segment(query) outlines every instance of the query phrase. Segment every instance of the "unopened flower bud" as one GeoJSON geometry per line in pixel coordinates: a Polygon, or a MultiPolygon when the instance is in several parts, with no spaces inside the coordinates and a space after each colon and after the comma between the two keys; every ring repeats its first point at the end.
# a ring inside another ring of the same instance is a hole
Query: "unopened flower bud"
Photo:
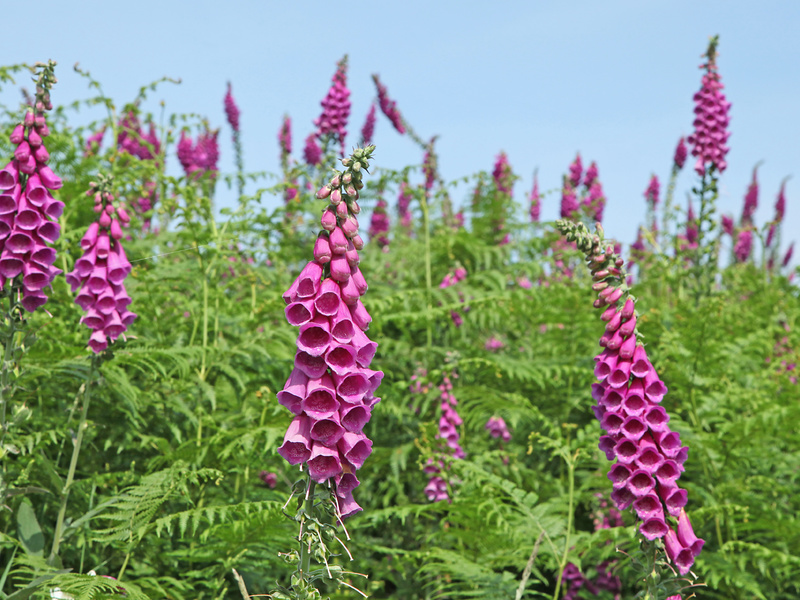
{"type": "Polygon", "coordinates": [[[98,221],[101,227],[108,228],[111,224],[111,218],[108,213],[102,210],[102,207],[100,207],[102,213],[98,221]]]}
{"type": "Polygon", "coordinates": [[[348,185],[348,186],[345,191],[346,194],[351,197],[358,197],[358,195],[357,191],[353,185],[348,185]]]}
{"type": "Polygon", "coordinates": [[[329,185],[333,188],[337,188],[341,186],[341,178],[339,174],[337,174],[332,178],[330,183],[329,185]]]}
{"type": "Polygon", "coordinates": [[[336,207],[336,215],[343,219],[347,217],[349,212],[347,207],[347,203],[341,201],[336,207]]]}
{"type": "Polygon", "coordinates": [[[330,195],[330,199],[331,203],[335,205],[339,205],[340,204],[342,199],[340,190],[337,188],[332,191],[330,195]]]}
{"type": "Polygon", "coordinates": [[[364,245],[364,244],[363,240],[360,235],[357,234],[351,237],[351,239],[352,243],[356,250],[362,250],[364,245]]]}
{"type": "Polygon", "coordinates": [[[341,227],[346,236],[350,238],[358,233],[358,222],[354,215],[348,215],[344,220],[341,227]]]}
{"type": "Polygon", "coordinates": [[[11,134],[9,138],[12,144],[19,145],[24,139],[24,128],[22,124],[18,124],[14,129],[11,134]]]}
{"type": "Polygon", "coordinates": [[[593,291],[599,292],[605,289],[609,286],[609,282],[605,281],[599,281],[594,283],[593,283],[591,287],[593,291]]]}
{"type": "Polygon", "coordinates": [[[34,114],[30,111],[25,114],[25,115],[23,123],[26,128],[31,128],[34,124],[34,114]]]}
{"type": "Polygon", "coordinates": [[[321,200],[327,198],[331,195],[331,188],[327,185],[320,188],[316,194],[316,198],[321,200]]]}
{"type": "Polygon", "coordinates": [[[342,177],[342,182],[344,185],[348,185],[351,183],[352,179],[352,173],[348,172],[346,172],[342,177]]]}
{"type": "Polygon", "coordinates": [[[593,280],[598,281],[600,281],[604,279],[609,276],[609,270],[607,269],[601,269],[603,270],[596,271],[593,275],[593,280]]]}
{"type": "Polygon", "coordinates": [[[331,232],[337,226],[336,219],[336,214],[329,208],[323,212],[321,219],[321,225],[326,231],[331,232]]]}
{"type": "Polygon", "coordinates": [[[110,234],[112,238],[118,240],[122,238],[123,234],[120,224],[118,219],[113,219],[110,226],[110,234]]]}
{"type": "Polygon", "coordinates": [[[357,215],[360,213],[360,207],[358,203],[359,202],[353,201],[348,203],[348,206],[352,214],[357,215]]]}

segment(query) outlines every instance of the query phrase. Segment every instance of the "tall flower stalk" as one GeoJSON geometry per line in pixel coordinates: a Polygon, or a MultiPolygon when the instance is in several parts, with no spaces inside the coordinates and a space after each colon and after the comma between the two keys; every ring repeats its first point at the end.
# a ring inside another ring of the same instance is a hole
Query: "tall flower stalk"
{"type": "Polygon", "coordinates": [[[295,486],[305,500],[296,517],[300,524],[300,553],[295,555],[298,566],[291,589],[281,592],[292,598],[316,597],[312,583],[319,578],[310,569],[311,555],[324,558],[329,579],[332,573],[326,559],[330,551],[320,549],[319,527],[335,536],[326,519],[334,516],[339,521],[362,510],[353,497],[353,491],[359,484],[356,473],[371,452],[373,442],[362,432],[378,399],[375,395],[384,373],[369,368],[378,346],[365,335],[371,319],[361,299],[368,287],[358,265],[363,242],[358,232],[359,190],[363,188],[362,175],[368,168],[374,146],[354,150],[352,156],[341,161],[345,169],[336,173],[329,183],[317,192],[317,199],[330,199],[321,219],[321,228],[314,247],[314,256],[283,296],[287,321],[299,329],[294,368],[284,387],[277,395],[278,401],[295,415],[277,452],[292,465],[302,465],[307,475],[295,486]]]}
{"type": "Polygon", "coordinates": [[[240,111],[233,96],[231,82],[227,83],[227,91],[223,102],[227,120],[232,129],[232,137],[234,145],[235,157],[235,161],[237,169],[237,184],[238,194],[240,198],[244,195],[244,174],[243,155],[240,136],[240,111]]]}
{"type": "Polygon", "coordinates": [[[592,289],[599,294],[593,306],[604,311],[601,318],[607,324],[599,343],[604,349],[595,359],[595,373],[599,382],[592,385],[592,397],[598,403],[592,408],[606,434],[600,437],[599,446],[609,460],[617,460],[607,473],[614,489],[611,496],[620,512],[632,507],[639,521],[642,549],[646,557],[645,597],[654,600],[675,587],[666,576],[664,554],[681,575],[687,575],[705,542],[696,537],[684,508],[689,494],[677,485],[690,449],[681,445],[680,436],[669,428],[669,415],[660,404],[668,391],[649,359],[637,327],[636,299],[630,293],[623,259],[604,241],[602,227],[598,225],[596,235],[591,235],[583,224],[559,219],[557,228],[584,253],[593,279],[592,289]]]}

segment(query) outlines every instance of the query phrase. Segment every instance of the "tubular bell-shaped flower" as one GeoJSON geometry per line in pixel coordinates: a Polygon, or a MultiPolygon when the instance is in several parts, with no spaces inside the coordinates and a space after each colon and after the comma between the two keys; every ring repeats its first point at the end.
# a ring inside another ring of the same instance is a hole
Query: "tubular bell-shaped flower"
{"type": "Polygon", "coordinates": [[[115,203],[111,188],[111,178],[101,176],[99,185],[93,182],[86,194],[94,197],[94,211],[99,214],[98,220],[91,225],[80,242],[85,254],[75,262],[74,270],[65,277],[74,292],[78,292],[75,301],[87,314],[80,320],[93,331],[89,341],[90,348],[97,354],[108,348],[108,339],[114,342],[138,316],[127,309],[132,300],[124,287],[123,281],[131,271],[131,267],[120,242],[123,235],[122,227],[127,227],[130,221],[124,203],[115,203]]]}
{"type": "Polygon", "coordinates": [[[0,290],[19,276],[21,281],[14,282],[22,292],[21,305],[30,313],[47,302],[44,290],[62,270],[52,266],[56,258],[55,250],[47,245],[56,242],[61,234],[58,220],[64,209],[64,203],[52,197],[51,192],[62,187],[62,181],[47,164],[50,158],[42,140],[50,135],[45,116],[47,110],[52,110],[48,89],[56,82],[53,71],[56,62],[51,61],[46,65],[41,65],[33,110],[27,112],[22,123],[18,124],[11,133],[10,141],[16,146],[12,160],[0,171],[0,290]]]}
{"type": "Polygon", "coordinates": [[[348,59],[346,54],[337,64],[337,69],[332,79],[332,84],[326,96],[321,102],[323,113],[313,122],[317,128],[316,137],[321,138],[326,135],[330,135],[341,144],[341,153],[344,154],[344,145],[347,132],[346,128],[351,106],[349,98],[350,92],[347,86],[347,73],[348,59]]]}
{"type": "Polygon", "coordinates": [[[381,82],[377,74],[373,74],[372,77],[377,90],[379,106],[384,114],[391,122],[394,127],[400,134],[404,134],[406,130],[400,113],[396,106],[396,102],[389,98],[387,88],[381,82]]]}
{"type": "Polygon", "coordinates": [[[209,172],[212,178],[216,176],[218,170],[217,165],[219,154],[217,139],[219,130],[211,131],[207,128],[199,134],[195,142],[183,131],[177,147],[177,156],[187,176],[196,178],[201,176],[209,172]]]}
{"type": "Polygon", "coordinates": [[[371,451],[372,443],[361,431],[369,420],[372,408],[380,399],[374,396],[384,374],[369,368],[377,346],[364,334],[371,320],[361,300],[368,287],[359,268],[358,250],[363,249],[363,241],[357,232],[358,190],[363,188],[362,174],[368,167],[374,145],[354,151],[352,157],[342,160],[345,170],[336,174],[329,184],[317,191],[317,198],[331,200],[322,217],[322,229],[315,245],[314,256],[283,296],[289,323],[300,327],[294,368],[282,391],[278,393],[278,401],[296,415],[278,452],[292,465],[306,463],[310,476],[318,483],[333,479],[341,518],[361,511],[351,493],[358,484],[355,474],[371,451]]]}
{"type": "Polygon", "coordinates": [[[605,310],[602,318],[608,324],[599,344],[605,349],[595,358],[598,383],[593,384],[592,395],[597,402],[594,411],[606,433],[601,437],[599,446],[610,460],[618,460],[608,474],[615,490],[611,496],[621,512],[632,505],[640,522],[639,533],[649,541],[664,537],[668,556],[681,574],[687,574],[704,543],[695,537],[683,508],[687,502],[687,493],[676,484],[688,454],[688,447],[681,445],[679,435],[668,427],[669,416],[660,404],[668,390],[650,362],[644,345],[640,342],[636,324],[635,298],[629,292],[624,262],[610,245],[604,245],[600,225],[597,234],[591,235],[584,225],[563,220],[557,222],[558,229],[584,253],[595,283],[593,289],[600,290],[594,306],[605,310]],[[666,515],[677,519],[677,536],[666,515]]]}

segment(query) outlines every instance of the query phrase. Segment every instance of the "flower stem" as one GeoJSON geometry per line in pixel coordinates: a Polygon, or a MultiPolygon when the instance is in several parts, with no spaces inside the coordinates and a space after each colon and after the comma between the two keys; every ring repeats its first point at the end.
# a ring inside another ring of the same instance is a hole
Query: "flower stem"
{"type": "Polygon", "coordinates": [[[568,519],[564,545],[564,551],[561,559],[559,563],[559,573],[555,591],[553,596],[553,600],[558,600],[561,587],[564,569],[566,566],[570,548],[570,543],[571,531],[573,524],[574,500],[574,486],[575,480],[574,473],[577,454],[570,457],[567,461],[569,490],[568,495],[568,519]]]}
{"type": "Polygon", "coordinates": [[[420,202],[423,214],[423,222],[425,246],[425,266],[426,284],[427,320],[427,348],[430,353],[432,346],[432,275],[431,260],[430,237],[430,224],[427,191],[423,196],[420,202]]]}
{"type": "Polygon", "coordinates": [[[312,513],[314,502],[314,495],[316,483],[309,475],[309,479],[301,522],[299,539],[300,543],[300,556],[299,569],[301,578],[305,578],[310,570],[310,554],[308,544],[303,543],[303,532],[306,521],[312,513]]]}
{"type": "Polygon", "coordinates": [[[89,374],[84,386],[84,393],[82,407],[82,412],[77,435],[74,445],[66,481],[62,490],[61,503],[57,519],[50,556],[48,562],[52,565],[58,555],[70,489],[73,482],[84,433],[87,426],[87,416],[91,395],[91,386],[95,377],[99,360],[97,355],[92,355],[89,374]]]}

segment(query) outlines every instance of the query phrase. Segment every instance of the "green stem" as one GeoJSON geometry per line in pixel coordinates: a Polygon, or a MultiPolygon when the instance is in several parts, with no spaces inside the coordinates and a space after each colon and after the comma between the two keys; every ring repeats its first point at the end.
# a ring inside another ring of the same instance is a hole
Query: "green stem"
{"type": "Polygon", "coordinates": [[[306,493],[306,497],[304,507],[304,513],[301,518],[301,522],[299,539],[301,547],[300,561],[299,566],[300,575],[304,580],[310,569],[310,561],[311,557],[308,548],[308,544],[303,543],[303,531],[306,520],[312,514],[314,502],[314,495],[316,483],[309,475],[309,481],[306,493]]]}
{"type": "Polygon", "coordinates": [[[91,387],[98,365],[98,359],[97,355],[93,355],[91,361],[90,371],[85,385],[81,418],[78,428],[78,432],[76,440],[74,444],[66,481],[62,490],[62,494],[61,503],[57,519],[50,556],[48,562],[52,565],[58,555],[61,539],[68,500],[71,487],[73,482],[85,430],[87,427],[87,417],[91,394],[91,387]]]}
{"type": "Polygon", "coordinates": [[[14,314],[16,308],[14,300],[16,289],[12,286],[9,297],[9,301],[10,309],[7,315],[9,326],[5,344],[4,356],[0,376],[0,421],[0,456],[2,456],[5,438],[8,427],[6,420],[7,414],[7,406],[9,399],[7,393],[10,387],[9,377],[11,360],[15,346],[15,341],[17,330],[15,325],[14,314]]]}
{"type": "Polygon", "coordinates": [[[425,246],[426,292],[427,311],[426,315],[427,327],[427,348],[430,353],[432,347],[432,273],[431,260],[430,237],[429,214],[429,208],[427,200],[427,193],[425,193],[421,201],[421,206],[423,214],[423,221],[425,246]]]}
{"type": "Polygon", "coordinates": [[[200,377],[201,381],[205,379],[206,367],[206,356],[208,340],[208,321],[209,317],[208,312],[208,297],[209,293],[208,286],[208,274],[207,270],[204,270],[203,285],[203,327],[202,350],[200,377]]]}
{"type": "Polygon", "coordinates": [[[553,596],[553,600],[557,600],[561,587],[564,569],[566,565],[570,549],[570,543],[571,531],[573,524],[574,484],[574,475],[576,455],[567,461],[569,482],[568,504],[568,520],[563,554],[559,564],[559,573],[555,591],[553,596]]]}

